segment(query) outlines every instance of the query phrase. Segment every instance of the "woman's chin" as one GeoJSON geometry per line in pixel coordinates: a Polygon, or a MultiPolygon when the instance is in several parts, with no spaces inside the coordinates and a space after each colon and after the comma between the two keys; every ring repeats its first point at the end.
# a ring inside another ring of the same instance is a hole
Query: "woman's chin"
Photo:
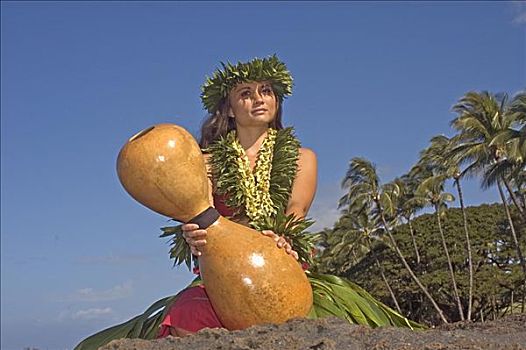
{"type": "Polygon", "coordinates": [[[269,115],[266,113],[262,113],[260,114],[255,114],[251,115],[251,119],[259,122],[266,123],[271,123],[274,119],[274,117],[269,115]]]}
{"type": "Polygon", "coordinates": [[[273,122],[274,118],[261,116],[253,116],[255,117],[250,117],[250,119],[242,122],[238,122],[236,123],[237,127],[263,127],[261,126],[267,127],[273,122]]]}

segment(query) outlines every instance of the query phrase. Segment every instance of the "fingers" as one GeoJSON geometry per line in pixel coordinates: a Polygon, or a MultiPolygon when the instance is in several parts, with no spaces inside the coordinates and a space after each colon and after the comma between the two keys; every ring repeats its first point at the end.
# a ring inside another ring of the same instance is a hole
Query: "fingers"
{"type": "Polygon", "coordinates": [[[202,229],[197,229],[199,230],[189,231],[183,231],[183,235],[186,241],[190,244],[189,240],[194,241],[196,241],[205,240],[207,236],[207,231],[202,229]]]}
{"type": "Polygon", "coordinates": [[[196,224],[191,223],[187,223],[182,225],[181,228],[183,232],[187,231],[191,231],[194,230],[199,229],[199,226],[196,224]]]}
{"type": "Polygon", "coordinates": [[[190,246],[192,255],[196,256],[200,256],[202,255],[201,251],[199,251],[196,247],[192,246],[190,246]]]}
{"type": "Polygon", "coordinates": [[[299,259],[298,253],[292,249],[292,247],[289,243],[285,242],[285,244],[283,246],[284,250],[285,248],[286,253],[292,256],[297,260],[299,259]]]}
{"type": "Polygon", "coordinates": [[[189,244],[191,251],[192,254],[199,257],[200,256],[202,255],[200,248],[204,247],[206,244],[206,240],[195,241],[191,240],[187,240],[188,245],[189,244]]]}
{"type": "Polygon", "coordinates": [[[260,232],[265,236],[272,238],[273,238],[276,242],[279,237],[277,234],[270,230],[264,230],[260,232]]]}
{"type": "Polygon", "coordinates": [[[189,239],[191,241],[196,241],[203,240],[206,238],[207,232],[205,229],[200,229],[198,225],[196,224],[185,224],[181,227],[183,232],[183,236],[187,241],[190,245],[189,239]]]}
{"type": "Polygon", "coordinates": [[[202,252],[198,249],[203,246],[207,243],[206,241],[207,231],[203,229],[199,229],[199,226],[196,224],[185,224],[182,226],[183,236],[190,247],[192,254],[197,256],[201,256],[202,252]]]}
{"type": "Polygon", "coordinates": [[[270,230],[265,230],[261,231],[261,233],[266,236],[272,238],[276,243],[278,248],[282,248],[285,249],[286,253],[291,255],[292,256],[297,260],[299,259],[298,253],[292,249],[292,247],[290,243],[282,236],[277,235],[277,234],[270,230]]]}
{"type": "Polygon", "coordinates": [[[278,237],[276,241],[277,242],[277,246],[280,248],[285,248],[287,246],[291,247],[290,246],[287,241],[286,241],[284,237],[278,237]]]}
{"type": "Polygon", "coordinates": [[[294,260],[299,260],[299,256],[297,252],[293,250],[292,250],[290,254],[296,259],[294,260]]]}

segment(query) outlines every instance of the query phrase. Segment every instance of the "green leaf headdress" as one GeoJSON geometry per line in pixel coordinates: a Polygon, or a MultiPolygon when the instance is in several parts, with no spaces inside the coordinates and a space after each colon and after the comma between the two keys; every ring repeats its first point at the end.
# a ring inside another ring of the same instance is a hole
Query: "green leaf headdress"
{"type": "Polygon", "coordinates": [[[248,62],[239,62],[235,65],[221,62],[222,69],[218,68],[211,77],[207,77],[206,81],[202,87],[201,98],[204,106],[210,114],[215,114],[219,109],[222,100],[227,97],[232,88],[241,83],[255,81],[269,81],[272,85],[274,92],[281,103],[285,97],[291,95],[292,91],[292,77],[283,62],[278,59],[275,54],[267,58],[256,58],[248,62]]]}

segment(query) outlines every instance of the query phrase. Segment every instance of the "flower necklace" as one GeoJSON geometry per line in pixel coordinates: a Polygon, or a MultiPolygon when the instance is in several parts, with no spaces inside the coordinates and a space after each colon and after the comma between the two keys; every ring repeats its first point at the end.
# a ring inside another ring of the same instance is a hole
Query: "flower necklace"
{"type": "MultiPolygon", "coordinates": [[[[259,151],[253,173],[250,168],[250,163],[243,148],[239,143],[234,130],[210,145],[204,152],[211,154],[210,165],[216,193],[225,196],[225,204],[236,211],[234,216],[244,213],[250,220],[249,225],[256,230],[270,230],[283,235],[292,242],[292,246],[297,251],[302,262],[312,263],[311,251],[318,236],[309,234],[305,231],[313,222],[309,219],[295,218],[292,214],[287,216],[285,212],[291,193],[294,178],[296,177],[300,143],[294,135],[292,127],[278,130],[269,129],[268,134],[259,151]]],[[[163,233],[161,237],[173,236],[171,244],[170,255],[174,260],[174,264],[178,265],[185,262],[190,270],[193,258],[190,249],[182,236],[181,225],[162,228],[163,233]]]]}
{"type": "Polygon", "coordinates": [[[285,211],[291,192],[293,181],[296,175],[300,143],[294,136],[292,127],[278,130],[269,129],[267,135],[259,150],[254,172],[250,171],[250,163],[243,148],[239,143],[235,130],[231,131],[227,134],[211,144],[205,151],[211,155],[210,164],[214,186],[214,193],[224,196],[226,205],[234,210],[234,217],[244,213],[249,220],[250,226],[258,230],[269,229],[268,219],[273,220],[278,213],[285,211]]]}
{"type": "Polygon", "coordinates": [[[239,188],[242,194],[245,213],[252,222],[258,222],[264,218],[275,215],[276,210],[270,194],[270,181],[272,166],[273,153],[277,132],[275,129],[268,129],[267,135],[262,144],[258,153],[255,166],[253,173],[250,167],[250,162],[244,149],[237,138],[235,132],[229,133],[228,137],[236,156],[235,163],[239,177],[240,177],[239,188]]]}

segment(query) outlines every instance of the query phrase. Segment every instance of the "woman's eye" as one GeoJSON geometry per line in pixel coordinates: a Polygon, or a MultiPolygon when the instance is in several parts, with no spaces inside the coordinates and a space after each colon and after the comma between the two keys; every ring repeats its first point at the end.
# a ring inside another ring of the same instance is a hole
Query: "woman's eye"
{"type": "Polygon", "coordinates": [[[271,95],[273,92],[273,90],[269,87],[265,87],[262,89],[262,93],[267,95],[271,95]]]}
{"type": "Polygon", "coordinates": [[[249,90],[246,90],[242,92],[241,95],[243,98],[251,97],[250,96],[251,94],[249,90]]]}

